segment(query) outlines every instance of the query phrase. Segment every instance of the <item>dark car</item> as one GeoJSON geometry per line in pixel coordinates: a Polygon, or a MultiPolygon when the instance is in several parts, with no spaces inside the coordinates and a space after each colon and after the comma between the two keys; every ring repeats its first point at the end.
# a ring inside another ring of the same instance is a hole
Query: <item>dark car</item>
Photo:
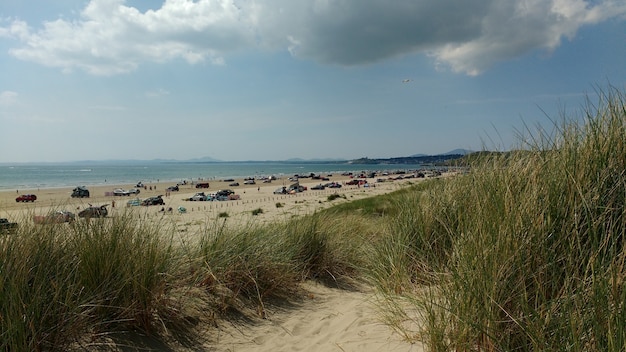
{"type": "Polygon", "coordinates": [[[166,191],[179,191],[179,186],[177,185],[175,186],[171,186],[166,189],[166,191]]]}
{"type": "Polygon", "coordinates": [[[191,201],[205,201],[207,197],[206,196],[204,192],[198,192],[193,196],[188,199],[191,201]]]}
{"type": "Polygon", "coordinates": [[[82,218],[93,218],[106,217],[108,214],[107,205],[97,206],[91,206],[91,204],[88,208],[84,209],[78,213],[78,216],[82,218]]]}
{"type": "Polygon", "coordinates": [[[209,183],[207,182],[200,182],[195,185],[196,188],[209,188],[209,183]]]}
{"type": "Polygon", "coordinates": [[[277,189],[272,193],[275,194],[286,194],[288,193],[286,187],[282,187],[277,189]]]}
{"type": "Polygon", "coordinates": [[[145,206],[158,205],[164,205],[165,203],[160,194],[159,196],[155,196],[144,199],[141,204],[145,206]]]}
{"type": "Polygon", "coordinates": [[[18,224],[13,222],[10,222],[8,219],[4,218],[0,218],[0,232],[5,231],[9,231],[14,229],[17,228],[18,224]]]}
{"type": "Polygon", "coordinates": [[[37,196],[33,194],[23,194],[25,195],[21,195],[16,198],[16,202],[34,202],[37,198],[37,196]]]}
{"type": "Polygon", "coordinates": [[[312,186],[311,189],[312,190],[324,190],[325,188],[325,186],[321,184],[317,184],[319,185],[312,186]]]}
{"type": "Polygon", "coordinates": [[[226,190],[220,190],[216,192],[216,197],[227,197],[235,193],[234,191],[229,189],[224,189],[226,190]]]}
{"type": "Polygon", "coordinates": [[[82,186],[80,186],[75,188],[74,188],[71,195],[72,198],[88,198],[90,197],[90,193],[88,189],[82,186]]]}

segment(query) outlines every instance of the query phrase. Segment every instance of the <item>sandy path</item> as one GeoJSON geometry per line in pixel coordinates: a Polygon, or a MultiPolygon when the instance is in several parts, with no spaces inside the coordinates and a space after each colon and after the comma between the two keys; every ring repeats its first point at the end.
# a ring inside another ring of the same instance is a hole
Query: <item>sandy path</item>
{"type": "Polygon", "coordinates": [[[311,283],[304,286],[308,293],[303,304],[298,309],[268,314],[267,319],[243,326],[239,326],[225,321],[220,328],[220,333],[215,343],[208,346],[214,352],[245,352],[258,351],[262,352],[289,351],[353,351],[357,352],[400,351],[424,351],[423,345],[402,341],[399,335],[395,334],[386,326],[377,321],[376,314],[371,302],[372,292],[355,292],[329,288],[318,284],[311,283]]]}

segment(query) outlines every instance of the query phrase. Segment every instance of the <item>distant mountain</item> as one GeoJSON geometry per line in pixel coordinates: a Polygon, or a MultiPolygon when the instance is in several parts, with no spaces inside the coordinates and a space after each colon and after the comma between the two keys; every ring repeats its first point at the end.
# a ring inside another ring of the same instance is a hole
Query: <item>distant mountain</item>
{"type": "Polygon", "coordinates": [[[445,155],[443,156],[454,155],[467,155],[473,153],[473,151],[464,149],[455,149],[451,151],[448,151],[450,152],[435,155],[419,154],[410,155],[409,158],[414,158],[427,157],[438,156],[445,155]]]}
{"type": "Polygon", "coordinates": [[[443,154],[441,155],[467,155],[473,153],[473,151],[464,149],[455,149],[453,150],[443,154]]]}
{"type": "Polygon", "coordinates": [[[320,162],[343,162],[347,160],[345,159],[331,158],[315,158],[311,159],[295,158],[291,158],[283,161],[288,162],[307,162],[311,163],[320,162]]]}
{"type": "Polygon", "coordinates": [[[204,156],[204,157],[185,160],[183,161],[192,162],[220,162],[223,160],[216,159],[208,156],[204,156]]]}

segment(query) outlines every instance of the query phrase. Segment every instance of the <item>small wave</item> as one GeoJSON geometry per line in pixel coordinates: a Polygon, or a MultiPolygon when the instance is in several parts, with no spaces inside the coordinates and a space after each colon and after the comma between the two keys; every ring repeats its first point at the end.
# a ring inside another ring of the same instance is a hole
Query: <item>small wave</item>
{"type": "Polygon", "coordinates": [[[92,169],[79,169],[81,170],[77,170],[80,172],[92,172],[92,169]]]}

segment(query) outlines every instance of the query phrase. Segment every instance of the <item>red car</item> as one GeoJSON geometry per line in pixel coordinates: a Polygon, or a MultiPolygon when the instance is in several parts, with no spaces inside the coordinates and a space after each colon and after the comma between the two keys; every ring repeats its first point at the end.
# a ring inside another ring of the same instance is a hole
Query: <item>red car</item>
{"type": "Polygon", "coordinates": [[[21,195],[16,198],[16,202],[34,202],[37,198],[37,196],[33,194],[23,194],[25,195],[21,195]]]}

